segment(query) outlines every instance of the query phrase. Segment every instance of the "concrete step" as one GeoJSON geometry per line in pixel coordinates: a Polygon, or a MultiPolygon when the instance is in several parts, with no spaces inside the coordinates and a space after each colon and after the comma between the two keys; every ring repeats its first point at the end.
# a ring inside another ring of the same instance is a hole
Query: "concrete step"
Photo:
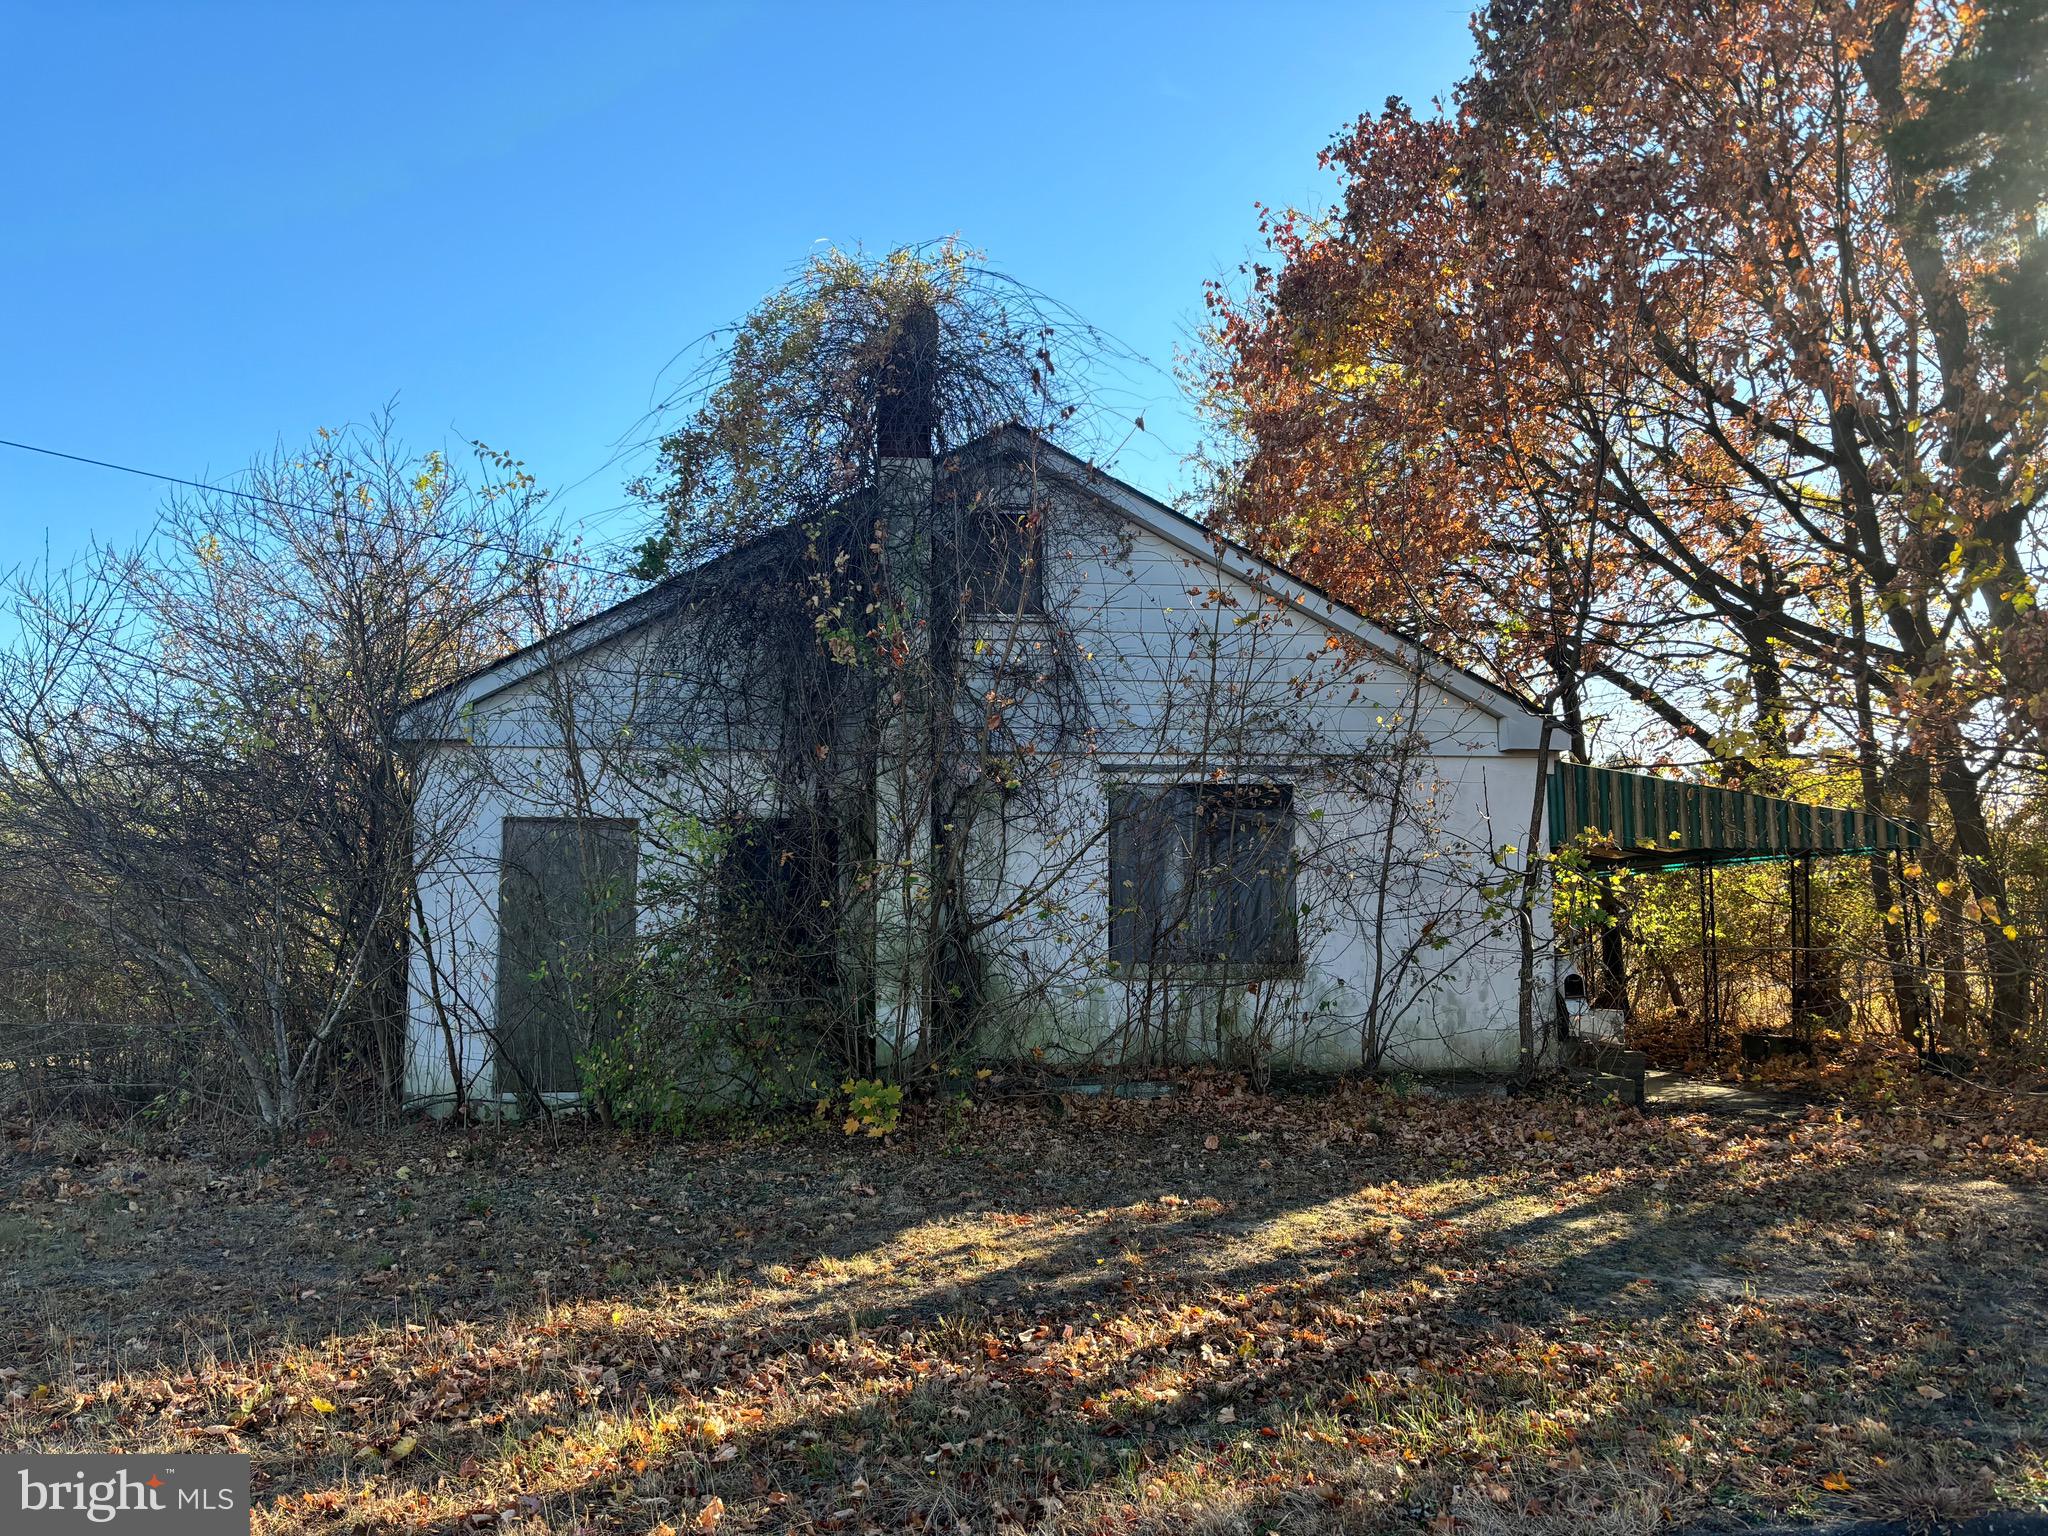
{"type": "Polygon", "coordinates": [[[1566,1066],[1639,1078],[1648,1068],[1648,1058],[1645,1053],[1628,1049],[1616,1041],[1596,1039],[1574,1038],[1565,1043],[1566,1066]]]}
{"type": "Polygon", "coordinates": [[[1626,1106],[1640,1108],[1644,1105],[1644,1083],[1641,1076],[1596,1072],[1573,1072],[1571,1076],[1574,1094],[1587,1102],[1604,1104],[1611,1101],[1626,1106]]]}
{"type": "Polygon", "coordinates": [[[1645,1080],[1649,1062],[1646,1053],[1631,1050],[1614,1040],[1573,1037],[1564,1043],[1562,1064],[1569,1076],[1582,1086],[1577,1090],[1590,1101],[1603,1102],[1612,1097],[1627,1105],[1643,1107],[1647,1100],[1645,1080]]]}

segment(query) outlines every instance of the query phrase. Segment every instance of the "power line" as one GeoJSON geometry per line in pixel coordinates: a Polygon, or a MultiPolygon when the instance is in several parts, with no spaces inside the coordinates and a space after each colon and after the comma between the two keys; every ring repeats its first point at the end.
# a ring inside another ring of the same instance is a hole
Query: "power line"
{"type": "MultiPolygon", "coordinates": [[[[390,520],[379,521],[339,506],[319,507],[214,483],[202,482],[104,459],[82,455],[15,440],[0,438],[0,446],[205,492],[298,510],[314,516],[338,518],[356,525],[394,531],[390,520]]],[[[494,541],[473,539],[442,530],[420,529],[421,536],[452,542],[474,551],[504,554],[517,559],[541,562],[611,578],[635,579],[633,572],[561,555],[545,554],[494,541]]]]}

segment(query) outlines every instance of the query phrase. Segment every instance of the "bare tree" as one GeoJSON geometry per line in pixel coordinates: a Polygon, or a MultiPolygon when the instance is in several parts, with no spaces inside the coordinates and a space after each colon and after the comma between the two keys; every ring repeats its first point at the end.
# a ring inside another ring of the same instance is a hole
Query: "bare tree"
{"type": "Polygon", "coordinates": [[[131,553],[99,552],[75,572],[29,572],[11,591],[19,637],[0,660],[0,833],[19,856],[18,879],[157,979],[184,1018],[202,1018],[238,1069],[245,1103],[269,1127],[298,1123],[318,1094],[355,1093],[362,1104],[394,1103],[403,1060],[414,787],[395,722],[410,701],[515,635],[537,498],[523,469],[484,450],[482,482],[471,485],[438,453],[408,455],[381,417],[365,428],[321,433],[302,452],[281,451],[253,467],[237,491],[200,492],[169,507],[151,541],[131,553]]]}

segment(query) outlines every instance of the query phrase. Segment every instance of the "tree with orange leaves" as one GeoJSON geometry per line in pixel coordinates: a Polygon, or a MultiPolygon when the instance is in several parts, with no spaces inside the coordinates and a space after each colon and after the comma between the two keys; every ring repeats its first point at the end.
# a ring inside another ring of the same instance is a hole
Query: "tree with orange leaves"
{"type": "MultiPolygon", "coordinates": [[[[1212,402],[1243,448],[1227,480],[1226,516],[1247,536],[1378,612],[1418,602],[1417,622],[1510,678],[1546,677],[1581,754],[1590,748],[1578,713],[1604,691],[1695,748],[1728,781],[1773,790],[1806,758],[1852,768],[1867,805],[1940,820],[1982,962],[1990,1039],[2009,1044],[2028,1016],[2029,951],[1999,852],[1992,807],[2002,779],[2048,743],[2048,631],[2037,613],[2039,486],[2044,444],[2039,153],[2027,116],[1983,104],[2035,100],[2048,47],[2040,0],[2004,0],[1988,9],[1911,0],[1492,0],[1475,20],[1478,58],[1449,111],[1421,119],[1397,102],[1348,129],[1324,156],[1342,177],[1342,203],[1323,217],[1278,216],[1267,230],[1276,263],[1253,268],[1245,292],[1213,288],[1212,402]]],[[[1920,1005],[1901,975],[1901,1025],[1917,1033],[1920,1005]]],[[[1880,910],[1893,904],[1887,872],[1872,868],[1880,910]]]]}

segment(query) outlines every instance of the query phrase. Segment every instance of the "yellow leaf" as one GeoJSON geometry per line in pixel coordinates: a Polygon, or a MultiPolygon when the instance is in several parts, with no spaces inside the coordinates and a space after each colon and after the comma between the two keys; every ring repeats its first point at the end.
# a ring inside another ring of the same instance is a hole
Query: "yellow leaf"
{"type": "Polygon", "coordinates": [[[405,1435],[391,1445],[387,1457],[388,1461],[395,1464],[411,1455],[418,1447],[417,1437],[413,1435],[405,1435]]]}
{"type": "Polygon", "coordinates": [[[318,1395],[310,1397],[310,1403],[316,1412],[322,1415],[328,1415],[336,1412],[336,1406],[330,1401],[318,1395]]]}
{"type": "Polygon", "coordinates": [[[1822,1487],[1832,1492],[1847,1492],[1851,1486],[1850,1482],[1846,1476],[1838,1472],[1828,1474],[1822,1478],[1822,1487]]]}

